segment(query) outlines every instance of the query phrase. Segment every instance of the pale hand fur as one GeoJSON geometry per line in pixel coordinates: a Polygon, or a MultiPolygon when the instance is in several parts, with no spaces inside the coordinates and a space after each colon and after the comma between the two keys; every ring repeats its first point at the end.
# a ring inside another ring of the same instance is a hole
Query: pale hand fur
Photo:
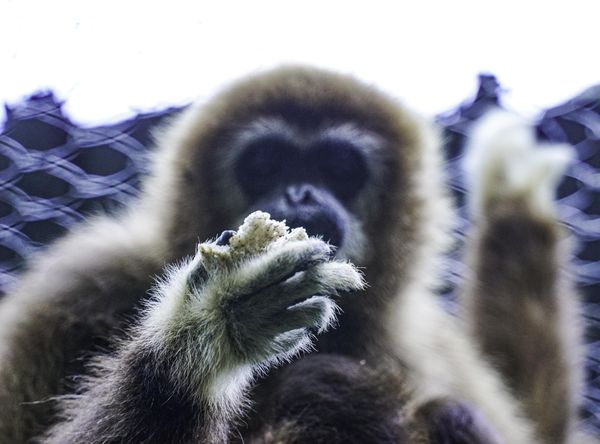
{"type": "Polygon", "coordinates": [[[469,201],[469,208],[474,218],[478,219],[485,213],[487,204],[500,198],[523,198],[536,214],[553,217],[555,208],[554,195],[557,186],[574,155],[571,145],[544,143],[536,141],[532,126],[525,120],[512,113],[497,110],[487,113],[476,125],[471,134],[465,157],[464,167],[471,195],[469,201]]]}

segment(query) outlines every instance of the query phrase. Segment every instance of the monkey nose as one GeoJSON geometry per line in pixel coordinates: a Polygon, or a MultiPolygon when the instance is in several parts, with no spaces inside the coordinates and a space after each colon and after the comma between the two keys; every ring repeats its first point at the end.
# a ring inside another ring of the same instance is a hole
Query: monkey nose
{"type": "Polygon", "coordinates": [[[236,234],[236,232],[232,230],[224,230],[220,235],[215,241],[215,244],[219,246],[223,246],[227,245],[231,237],[236,234]]]}
{"type": "Polygon", "coordinates": [[[287,203],[293,205],[304,204],[308,204],[312,202],[314,198],[313,195],[313,190],[311,186],[307,185],[292,185],[287,187],[285,191],[285,196],[287,203]]]}

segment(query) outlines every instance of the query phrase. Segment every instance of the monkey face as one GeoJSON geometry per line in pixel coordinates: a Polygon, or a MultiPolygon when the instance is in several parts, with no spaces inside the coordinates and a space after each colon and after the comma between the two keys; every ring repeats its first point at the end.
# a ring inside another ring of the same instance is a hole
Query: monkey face
{"type": "Polygon", "coordinates": [[[182,191],[164,206],[173,216],[170,231],[179,251],[189,255],[188,245],[217,236],[224,230],[239,226],[250,212],[261,210],[292,227],[304,227],[310,235],[319,236],[333,245],[337,259],[346,259],[366,269],[379,270],[381,260],[394,265],[396,271],[387,275],[400,276],[414,249],[423,245],[423,233],[432,229],[445,220],[445,204],[432,207],[424,197],[440,192],[434,174],[427,173],[437,162],[435,144],[427,139],[430,129],[415,116],[378,92],[348,77],[302,68],[283,68],[234,85],[203,106],[190,109],[166,138],[165,144],[175,145],[175,149],[156,161],[176,163],[176,176],[156,179],[157,187],[162,189],[168,180],[182,191]]]}
{"type": "Polygon", "coordinates": [[[259,125],[251,125],[243,135],[234,164],[235,180],[253,210],[261,210],[270,213],[273,218],[286,221],[291,227],[304,227],[310,235],[319,236],[337,248],[342,248],[352,224],[349,208],[356,200],[368,181],[370,174],[361,141],[352,140],[348,134],[332,134],[331,128],[311,133],[301,131],[284,122],[262,120],[259,125]]]}
{"type": "Polygon", "coordinates": [[[349,123],[324,125],[316,129],[303,127],[278,117],[263,117],[248,124],[235,137],[233,167],[235,183],[248,205],[248,211],[260,210],[270,213],[273,218],[286,221],[290,227],[304,227],[310,235],[320,237],[337,248],[337,255],[358,259],[362,254],[358,244],[364,236],[361,228],[362,216],[355,208],[370,181],[369,152],[379,148],[379,140],[372,134],[349,123]]]}

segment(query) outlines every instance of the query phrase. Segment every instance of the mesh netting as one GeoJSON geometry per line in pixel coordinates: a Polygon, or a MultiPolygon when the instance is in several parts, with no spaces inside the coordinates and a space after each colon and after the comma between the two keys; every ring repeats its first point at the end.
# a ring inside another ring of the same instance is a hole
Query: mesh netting
{"type": "Polygon", "coordinates": [[[126,203],[138,193],[140,176],[147,164],[148,147],[151,143],[150,130],[168,116],[176,112],[175,108],[155,113],[147,114],[114,125],[91,128],[78,127],[63,115],[60,103],[50,94],[35,95],[25,102],[7,110],[7,121],[0,137],[0,294],[6,292],[14,281],[16,274],[25,264],[26,258],[34,251],[61,235],[73,224],[95,213],[112,212],[126,203]]]}
{"type": "MultiPolygon", "coordinates": [[[[59,102],[49,93],[34,96],[23,103],[7,109],[7,122],[0,138],[0,295],[8,290],[30,254],[64,233],[73,224],[96,212],[111,212],[127,203],[138,191],[140,178],[147,164],[147,148],[151,140],[150,130],[167,117],[179,111],[175,108],[140,116],[114,125],[82,129],[64,116],[59,102]]],[[[571,167],[559,191],[559,207],[563,218],[581,242],[574,261],[579,285],[584,296],[587,325],[586,335],[588,346],[587,372],[588,386],[583,414],[588,425],[600,433],[600,223],[600,177],[597,173],[600,166],[600,87],[592,88],[570,101],[546,112],[538,122],[539,138],[555,141],[568,141],[576,146],[579,161],[571,167]]],[[[472,123],[490,107],[500,105],[499,86],[494,76],[481,76],[477,96],[454,111],[439,116],[437,121],[446,128],[447,165],[451,185],[456,194],[461,216],[458,234],[464,233],[468,223],[464,210],[464,186],[459,167],[466,133],[472,123]]],[[[451,272],[448,277],[448,295],[463,275],[459,252],[451,256],[451,272]]]]}

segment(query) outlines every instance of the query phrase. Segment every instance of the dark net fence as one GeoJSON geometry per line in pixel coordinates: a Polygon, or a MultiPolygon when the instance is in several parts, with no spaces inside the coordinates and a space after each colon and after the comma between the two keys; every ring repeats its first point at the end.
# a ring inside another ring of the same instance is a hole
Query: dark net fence
{"type": "Polygon", "coordinates": [[[178,111],[174,108],[155,113],[142,114],[133,119],[113,125],[90,128],[78,127],[63,115],[60,103],[50,94],[39,94],[18,105],[7,109],[7,120],[0,138],[0,295],[8,290],[30,254],[67,231],[70,226],[88,216],[103,212],[112,212],[126,204],[138,191],[141,177],[147,165],[148,148],[151,144],[151,131],[167,117],[178,111]]]}
{"type": "MultiPolygon", "coordinates": [[[[112,212],[126,204],[138,192],[140,180],[146,168],[152,129],[177,112],[177,108],[141,115],[114,125],[89,128],[78,127],[63,114],[60,103],[50,94],[37,94],[21,104],[7,108],[7,121],[0,137],[0,295],[8,291],[15,281],[18,272],[26,266],[27,257],[66,232],[71,225],[99,212],[112,212]]],[[[559,190],[558,201],[562,217],[580,242],[574,260],[579,286],[584,297],[588,354],[586,367],[588,385],[582,414],[588,426],[600,435],[600,218],[600,100],[600,86],[588,90],[566,103],[546,111],[540,118],[537,126],[539,137],[546,140],[572,143],[577,148],[578,160],[571,168],[559,190]]],[[[457,233],[460,237],[469,224],[464,211],[464,188],[460,167],[465,136],[473,122],[491,107],[501,106],[500,88],[494,76],[481,76],[477,95],[454,111],[440,115],[437,120],[445,128],[447,164],[451,187],[455,191],[461,217],[457,233]]],[[[459,250],[450,259],[447,294],[449,299],[462,274],[459,250]]]]}

